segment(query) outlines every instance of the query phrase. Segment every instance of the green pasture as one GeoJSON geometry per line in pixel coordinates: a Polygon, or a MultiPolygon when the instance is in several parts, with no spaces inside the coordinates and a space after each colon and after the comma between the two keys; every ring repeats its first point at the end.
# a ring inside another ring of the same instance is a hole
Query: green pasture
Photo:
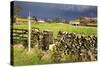
{"type": "MultiPolygon", "coordinates": [[[[60,31],[72,32],[80,34],[91,35],[97,35],[97,27],[81,26],[75,26],[63,23],[32,23],[31,26],[32,24],[32,28],[35,28],[33,27],[38,28],[41,30],[49,30],[53,31],[55,37],[57,35],[58,31],[62,30],[60,31]]],[[[28,24],[22,24],[20,25],[14,25],[14,28],[17,28],[20,29],[18,28],[23,29],[28,29],[28,24]]]]}

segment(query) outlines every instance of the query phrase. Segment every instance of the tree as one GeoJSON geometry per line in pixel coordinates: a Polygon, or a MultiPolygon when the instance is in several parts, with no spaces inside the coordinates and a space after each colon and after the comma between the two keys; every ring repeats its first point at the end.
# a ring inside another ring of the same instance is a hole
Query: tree
{"type": "Polygon", "coordinates": [[[14,5],[14,16],[16,16],[21,12],[22,8],[20,5],[14,5]]]}
{"type": "Polygon", "coordinates": [[[53,22],[52,19],[45,19],[46,22],[51,23],[53,22]]]}
{"type": "Polygon", "coordinates": [[[34,17],[33,15],[32,20],[37,21],[38,21],[38,19],[35,15],[34,17]]]}
{"type": "Polygon", "coordinates": [[[15,3],[13,11],[14,11],[13,23],[14,22],[16,22],[16,18],[21,11],[22,11],[22,7],[20,5],[16,5],[15,3]]]}
{"type": "Polygon", "coordinates": [[[61,22],[62,22],[61,17],[58,16],[54,18],[54,22],[58,23],[61,22]]]}

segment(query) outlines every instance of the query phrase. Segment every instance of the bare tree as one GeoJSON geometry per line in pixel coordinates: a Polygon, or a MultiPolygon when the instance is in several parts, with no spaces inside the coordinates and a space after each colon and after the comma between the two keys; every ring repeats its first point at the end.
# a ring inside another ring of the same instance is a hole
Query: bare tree
{"type": "Polygon", "coordinates": [[[54,18],[54,22],[58,23],[61,22],[62,22],[61,17],[58,16],[54,18]]]}
{"type": "Polygon", "coordinates": [[[20,5],[14,5],[14,16],[16,16],[21,12],[22,8],[20,5]]]}

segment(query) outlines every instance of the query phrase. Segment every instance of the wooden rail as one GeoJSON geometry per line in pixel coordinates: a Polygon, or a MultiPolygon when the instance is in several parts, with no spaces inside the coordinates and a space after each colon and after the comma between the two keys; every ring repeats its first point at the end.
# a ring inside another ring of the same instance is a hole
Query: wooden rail
{"type": "Polygon", "coordinates": [[[19,43],[23,42],[23,41],[28,39],[28,30],[26,29],[11,29],[11,39],[14,45],[14,43],[19,43]]]}

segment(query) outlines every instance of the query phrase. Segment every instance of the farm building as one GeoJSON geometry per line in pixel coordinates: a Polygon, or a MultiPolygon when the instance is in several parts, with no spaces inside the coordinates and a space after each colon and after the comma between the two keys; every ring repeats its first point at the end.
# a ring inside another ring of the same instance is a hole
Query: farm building
{"type": "Polygon", "coordinates": [[[41,19],[38,19],[37,22],[42,23],[46,22],[45,21],[41,19]]]}
{"type": "Polygon", "coordinates": [[[80,22],[72,21],[71,21],[68,23],[75,26],[79,26],[80,24],[80,22]]]}

